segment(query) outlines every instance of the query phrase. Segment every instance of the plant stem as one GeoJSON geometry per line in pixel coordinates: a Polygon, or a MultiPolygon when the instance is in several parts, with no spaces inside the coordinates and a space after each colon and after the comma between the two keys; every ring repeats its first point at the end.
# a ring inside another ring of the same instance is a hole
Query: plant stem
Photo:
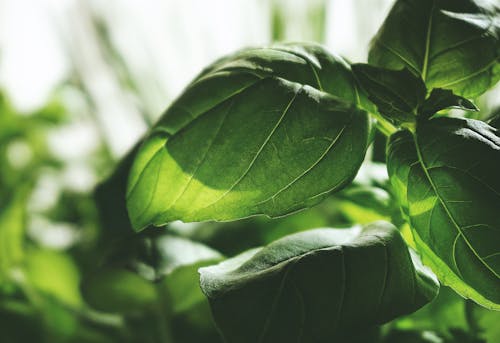
{"type": "Polygon", "coordinates": [[[381,116],[380,114],[376,113],[369,113],[371,114],[373,118],[375,118],[377,123],[376,124],[378,128],[384,135],[388,137],[397,131],[397,128],[381,116]]]}

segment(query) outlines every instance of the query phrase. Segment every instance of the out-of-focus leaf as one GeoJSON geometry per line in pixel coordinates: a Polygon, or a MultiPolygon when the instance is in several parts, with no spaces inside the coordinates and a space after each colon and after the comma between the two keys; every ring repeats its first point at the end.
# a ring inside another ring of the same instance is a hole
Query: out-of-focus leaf
{"type": "Polygon", "coordinates": [[[10,202],[1,206],[0,211],[0,284],[5,280],[13,267],[18,267],[24,256],[24,243],[25,233],[26,211],[26,190],[20,189],[10,200],[10,202]]]}
{"type": "Polygon", "coordinates": [[[500,311],[492,311],[478,306],[472,303],[467,304],[472,324],[477,335],[486,342],[500,342],[500,325],[497,324],[500,323],[500,311]]]}
{"type": "Polygon", "coordinates": [[[442,338],[451,338],[451,329],[469,331],[469,327],[465,311],[465,300],[448,287],[442,286],[437,297],[430,303],[426,306],[411,314],[397,319],[389,324],[392,327],[401,330],[417,330],[421,332],[430,331],[438,333],[442,338]]]}
{"type": "Polygon", "coordinates": [[[400,131],[391,137],[388,153],[388,168],[392,183],[403,207],[410,220],[415,241],[425,263],[431,267],[442,283],[451,287],[461,295],[491,309],[500,309],[500,256],[498,243],[500,239],[500,217],[497,212],[500,206],[500,134],[496,129],[483,122],[471,119],[438,118],[428,121],[422,121],[417,124],[416,135],[406,131],[400,131]]]}
{"type": "Polygon", "coordinates": [[[369,55],[369,63],[378,66],[393,69],[407,68],[425,81],[428,89],[439,88],[452,90],[455,94],[468,98],[473,98],[483,93],[494,85],[500,79],[500,9],[496,1],[468,0],[397,0],[381,28],[373,40],[369,55]]]}
{"type": "Polygon", "coordinates": [[[94,308],[104,312],[131,313],[143,311],[153,306],[158,300],[155,286],[150,282],[135,273],[122,269],[104,269],[96,272],[84,280],[81,288],[85,301],[94,308]]]}
{"type": "Polygon", "coordinates": [[[217,265],[200,269],[202,289],[210,301],[214,318],[226,341],[233,342],[283,342],[301,338],[303,342],[326,341],[357,330],[386,322],[399,315],[413,312],[434,298],[438,288],[437,279],[420,265],[415,256],[411,256],[397,229],[389,223],[378,222],[361,229],[340,230],[330,229],[317,229],[291,235],[272,243],[264,248],[253,249],[217,265]]]}
{"type": "Polygon", "coordinates": [[[134,146],[118,164],[111,175],[99,184],[94,191],[94,196],[101,224],[104,229],[101,232],[101,241],[104,246],[111,244],[114,240],[123,238],[125,236],[129,236],[133,231],[128,215],[126,205],[126,199],[127,179],[133,162],[141,143],[141,141],[134,146]]]}
{"type": "Polygon", "coordinates": [[[127,196],[127,206],[134,229],[140,230],[151,224],[160,225],[173,221],[233,220],[260,214],[277,217],[315,205],[330,193],[338,190],[350,182],[361,165],[369,140],[370,125],[367,113],[356,108],[365,104],[355,84],[349,65],[341,58],[333,55],[317,45],[296,45],[244,50],[216,62],[205,70],[170,107],[145,140],[135,160],[130,174],[127,196]]]}
{"type": "Polygon", "coordinates": [[[166,295],[166,299],[170,308],[172,321],[171,323],[172,334],[176,341],[189,343],[192,342],[222,342],[221,338],[213,322],[208,301],[200,289],[198,268],[217,262],[220,258],[211,260],[207,260],[179,267],[174,270],[170,273],[160,282],[159,287],[162,287],[166,295]]]}
{"type": "Polygon", "coordinates": [[[353,223],[366,224],[379,220],[390,220],[392,214],[390,194],[383,189],[377,187],[361,186],[351,187],[340,194],[342,201],[338,204],[343,214],[349,218],[353,223]]]}
{"type": "Polygon", "coordinates": [[[81,306],[82,302],[81,294],[79,290],[80,276],[78,268],[72,258],[68,255],[62,252],[49,250],[35,249],[30,251],[25,260],[25,268],[27,280],[40,292],[46,296],[51,297],[65,304],[76,307],[81,306]]]}

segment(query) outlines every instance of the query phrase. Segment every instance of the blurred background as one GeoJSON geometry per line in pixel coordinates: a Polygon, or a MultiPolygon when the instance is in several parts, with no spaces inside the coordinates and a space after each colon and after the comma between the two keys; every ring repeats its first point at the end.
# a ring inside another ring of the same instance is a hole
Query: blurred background
{"type": "MultiPolygon", "coordinates": [[[[221,56],[247,46],[265,45],[275,41],[317,41],[354,62],[366,61],[369,42],[391,7],[393,0],[118,0],[0,0],[0,342],[132,342],[218,342],[206,304],[191,306],[203,301],[198,289],[193,290],[191,305],[179,304],[165,314],[149,307],[127,312],[115,304],[100,308],[85,301],[79,285],[101,265],[103,252],[99,240],[101,230],[92,193],[96,184],[112,172],[117,163],[187,84],[202,68],[221,56]]],[[[392,208],[383,165],[377,165],[376,160],[383,161],[383,141],[378,153],[374,148],[374,160],[359,173],[356,185],[317,208],[270,224],[269,220],[255,219],[228,224],[187,225],[175,223],[170,228],[171,241],[156,239],[156,233],[144,236],[145,247],[152,242],[166,261],[153,261],[143,253],[143,246],[129,248],[123,271],[161,265],[162,275],[171,275],[175,265],[192,266],[190,276],[196,288],[197,275],[192,263],[232,255],[244,249],[266,243],[291,232],[319,226],[343,226],[385,218],[401,223],[398,210],[392,208]],[[190,259],[175,262],[174,251],[188,247],[194,251],[190,259]]],[[[459,329],[471,328],[462,301],[450,293],[453,305],[460,309],[447,313],[459,329]]],[[[500,104],[499,87],[480,98],[481,116],[485,117],[500,104]]],[[[142,279],[133,279],[137,274],[117,275],[115,280],[130,280],[129,284],[150,289],[141,280],[158,281],[162,278],[139,272],[142,279]]],[[[171,303],[175,303],[176,285],[188,282],[180,270],[168,286],[171,303]]],[[[419,318],[393,325],[398,328],[436,329],[429,321],[418,326],[419,318]]],[[[124,299],[134,297],[121,289],[101,290],[97,281],[97,293],[109,291],[124,299]]],[[[113,285],[114,280],[105,280],[102,284],[113,285]]]]}

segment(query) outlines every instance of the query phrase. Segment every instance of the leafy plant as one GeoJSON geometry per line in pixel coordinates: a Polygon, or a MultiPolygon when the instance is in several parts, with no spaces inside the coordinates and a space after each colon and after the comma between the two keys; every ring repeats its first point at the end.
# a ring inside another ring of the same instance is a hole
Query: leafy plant
{"type": "MultiPolygon", "coordinates": [[[[370,209],[375,215],[396,222],[402,233],[389,223],[377,222],[360,229],[317,229],[288,235],[261,248],[251,249],[216,265],[200,268],[201,287],[209,301],[215,322],[226,342],[318,342],[356,340],[354,333],[361,327],[373,327],[417,310],[436,296],[439,281],[461,295],[491,310],[500,310],[500,165],[500,135],[495,119],[488,123],[472,119],[451,117],[449,110],[478,111],[473,101],[500,80],[500,8],[492,2],[471,0],[398,0],[372,42],[367,64],[353,64],[315,44],[282,44],[242,50],[219,60],[200,73],[171,106],[127,159],[133,163],[122,172],[119,194],[125,198],[132,229],[138,232],[150,226],[162,226],[177,221],[232,221],[263,214],[274,219],[309,208],[349,185],[349,190],[336,197],[361,210],[370,209]],[[385,200],[380,200],[380,191],[350,186],[360,167],[377,130],[387,135],[387,167],[391,185],[385,185],[385,200]],[[398,204],[403,218],[394,215],[393,204],[398,204]]],[[[385,339],[389,341],[438,341],[445,336],[393,331],[385,339]]],[[[445,339],[463,341],[468,334],[459,329],[445,339]]],[[[359,340],[373,341],[383,336],[376,334],[359,340]]]]}
{"type": "MultiPolygon", "coordinates": [[[[429,342],[438,343],[500,343],[500,215],[500,116],[497,110],[485,116],[480,97],[500,80],[500,6],[493,0],[397,0],[369,47],[368,63],[353,63],[315,43],[282,43],[244,49],[221,58],[202,70],[92,195],[64,192],[59,201],[65,205],[43,214],[92,228],[79,234],[82,241],[66,250],[40,246],[32,232],[33,220],[29,203],[41,168],[61,168],[63,163],[50,154],[44,130],[67,119],[54,104],[28,118],[18,115],[0,96],[0,160],[5,167],[0,172],[0,341],[176,343],[312,342],[387,343],[429,342]],[[9,162],[17,147],[33,152],[25,164],[16,165],[9,162]]],[[[276,15],[275,37],[283,36],[285,21],[276,15]]]]}

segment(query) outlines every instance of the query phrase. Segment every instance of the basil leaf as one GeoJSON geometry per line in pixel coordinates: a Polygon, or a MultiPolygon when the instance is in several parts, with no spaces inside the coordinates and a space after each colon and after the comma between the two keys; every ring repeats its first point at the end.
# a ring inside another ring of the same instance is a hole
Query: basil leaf
{"type": "Polygon", "coordinates": [[[453,108],[462,109],[468,111],[479,111],[475,104],[469,100],[463,97],[455,95],[451,90],[448,90],[436,88],[437,89],[433,89],[430,95],[421,106],[418,113],[426,117],[430,117],[439,111],[445,109],[449,108],[453,108]]]}
{"type": "Polygon", "coordinates": [[[353,64],[352,69],[356,78],[367,93],[370,100],[377,106],[378,110],[383,116],[394,124],[411,123],[415,122],[418,107],[424,101],[427,92],[426,87],[422,80],[414,75],[406,68],[399,70],[393,70],[376,67],[366,64],[353,64]]]}
{"type": "Polygon", "coordinates": [[[393,69],[409,68],[415,75],[421,76],[429,89],[436,88],[451,89],[455,94],[469,98],[473,98],[483,93],[494,85],[500,78],[500,8],[491,1],[469,0],[398,0],[390,12],[383,25],[373,40],[369,55],[369,63],[382,67],[393,69]]]}
{"type": "Polygon", "coordinates": [[[430,266],[444,284],[448,285],[463,296],[489,308],[500,309],[500,252],[499,248],[500,234],[500,217],[498,213],[500,206],[500,138],[498,130],[480,121],[468,119],[444,118],[437,118],[433,120],[418,122],[415,136],[407,131],[398,132],[390,138],[388,157],[388,167],[390,178],[413,229],[413,234],[424,262],[430,266]]]}
{"type": "Polygon", "coordinates": [[[370,123],[367,113],[354,107],[353,102],[361,102],[352,74],[346,62],[328,54],[314,45],[309,50],[298,47],[270,48],[245,51],[217,62],[193,82],[160,120],[144,143],[135,159],[129,178],[127,207],[134,229],[139,230],[150,224],[159,225],[176,220],[188,221],[231,220],[261,214],[273,217],[285,215],[316,204],[330,193],[338,190],[351,181],[362,163],[369,140],[370,123]],[[330,94],[343,97],[347,102],[342,101],[330,94]],[[321,67],[321,74],[316,70],[321,67]]]}
{"type": "Polygon", "coordinates": [[[208,297],[215,321],[227,342],[286,342],[290,341],[313,342],[331,341],[338,337],[366,327],[386,322],[400,315],[415,311],[435,297],[439,285],[431,272],[423,269],[410,253],[397,229],[391,223],[377,222],[363,228],[343,229],[316,229],[287,236],[263,248],[253,249],[217,265],[200,269],[202,290],[208,297]]]}

